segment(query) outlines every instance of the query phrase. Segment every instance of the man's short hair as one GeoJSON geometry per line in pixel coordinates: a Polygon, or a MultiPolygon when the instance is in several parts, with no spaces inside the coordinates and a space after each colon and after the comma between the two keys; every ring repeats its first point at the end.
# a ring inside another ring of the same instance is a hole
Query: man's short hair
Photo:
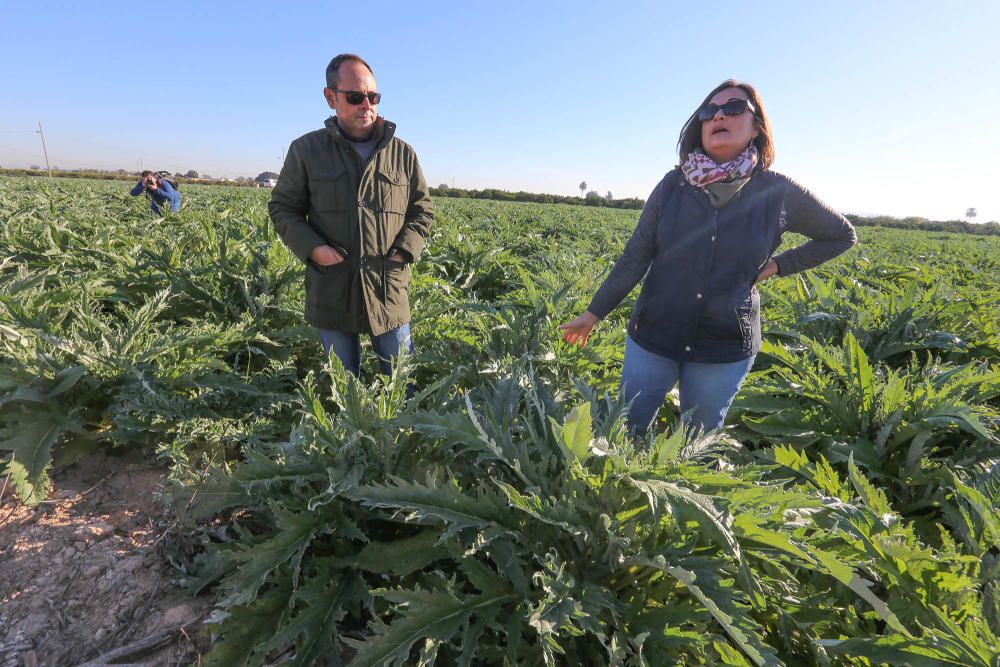
{"type": "Polygon", "coordinates": [[[352,61],[365,66],[374,77],[374,72],[369,64],[359,56],[354,54],[347,53],[335,56],[328,65],[326,69],[326,77],[327,87],[333,89],[337,88],[339,67],[346,61],[352,61]]]}
{"type": "Polygon", "coordinates": [[[153,174],[153,172],[149,170],[145,170],[141,172],[141,177],[144,178],[153,174]]]}

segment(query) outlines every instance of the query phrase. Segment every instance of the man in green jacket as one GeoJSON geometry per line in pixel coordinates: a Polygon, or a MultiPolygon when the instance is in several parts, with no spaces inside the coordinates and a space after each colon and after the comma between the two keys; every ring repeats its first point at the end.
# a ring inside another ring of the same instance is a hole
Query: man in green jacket
{"type": "Polygon", "coordinates": [[[413,148],[394,136],[395,125],[376,114],[380,97],[372,70],[364,60],[353,54],[338,54],[326,69],[325,99],[336,115],[327,119],[325,128],[300,136],[291,145],[270,200],[269,213],[277,233],[293,253],[306,264],[306,321],[319,329],[327,355],[333,351],[349,371],[360,374],[360,333],[369,334],[383,373],[389,373],[392,359],[404,348],[412,352],[408,291],[412,265],[419,257],[434,220],[429,191],[413,148]]]}

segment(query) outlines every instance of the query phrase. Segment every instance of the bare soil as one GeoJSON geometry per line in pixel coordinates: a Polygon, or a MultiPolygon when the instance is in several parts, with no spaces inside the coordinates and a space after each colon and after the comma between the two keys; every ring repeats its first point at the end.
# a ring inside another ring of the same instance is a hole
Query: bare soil
{"type": "Polygon", "coordinates": [[[36,508],[21,506],[8,488],[0,500],[0,667],[61,667],[87,664],[198,665],[206,642],[198,636],[198,627],[210,608],[210,600],[190,598],[180,590],[181,574],[166,561],[164,547],[171,538],[172,523],[159,497],[165,483],[165,469],[148,463],[95,454],[53,475],[53,488],[48,499],[36,508]]]}

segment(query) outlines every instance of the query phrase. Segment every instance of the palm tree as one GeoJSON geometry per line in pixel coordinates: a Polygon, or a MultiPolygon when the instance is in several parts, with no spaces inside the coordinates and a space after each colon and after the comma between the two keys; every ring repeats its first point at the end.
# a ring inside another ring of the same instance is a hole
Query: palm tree
{"type": "Polygon", "coordinates": [[[587,185],[586,181],[582,181],[578,186],[581,192],[581,196],[582,198],[587,187],[587,185]]]}
{"type": "Polygon", "coordinates": [[[975,207],[971,207],[966,210],[965,217],[970,221],[977,216],[977,211],[975,207]]]}

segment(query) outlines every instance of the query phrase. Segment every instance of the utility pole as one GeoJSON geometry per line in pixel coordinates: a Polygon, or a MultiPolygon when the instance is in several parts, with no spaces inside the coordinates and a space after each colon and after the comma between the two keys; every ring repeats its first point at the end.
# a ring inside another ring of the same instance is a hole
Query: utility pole
{"type": "Polygon", "coordinates": [[[45,143],[43,131],[41,122],[39,121],[39,127],[38,132],[40,135],[48,173],[50,178],[52,178],[52,172],[47,152],[47,148],[45,143]]]}

